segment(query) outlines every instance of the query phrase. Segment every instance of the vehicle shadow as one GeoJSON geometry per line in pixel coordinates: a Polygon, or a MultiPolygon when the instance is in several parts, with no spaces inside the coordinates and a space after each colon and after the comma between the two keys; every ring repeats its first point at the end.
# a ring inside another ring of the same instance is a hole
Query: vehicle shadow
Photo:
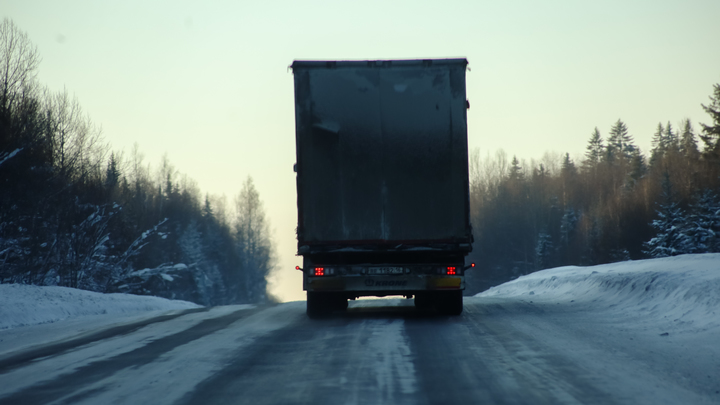
{"type": "Polygon", "coordinates": [[[457,318],[457,316],[451,316],[440,314],[435,308],[421,309],[416,308],[412,299],[392,299],[390,300],[363,300],[354,302],[350,302],[349,307],[343,311],[336,311],[320,319],[335,319],[354,320],[377,319],[396,319],[415,320],[419,319],[428,320],[441,320],[451,318],[457,318]]]}

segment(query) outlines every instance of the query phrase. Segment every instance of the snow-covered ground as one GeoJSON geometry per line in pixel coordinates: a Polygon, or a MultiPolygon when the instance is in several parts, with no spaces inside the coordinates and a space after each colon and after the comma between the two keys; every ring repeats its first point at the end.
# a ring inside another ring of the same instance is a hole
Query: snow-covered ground
{"type": "Polygon", "coordinates": [[[63,287],[46,287],[11,284],[0,284],[0,354],[44,343],[50,340],[60,340],[109,325],[146,319],[173,311],[185,310],[200,307],[193,303],[156,297],[140,296],[125,294],[104,294],[63,287]]]}
{"type": "MultiPolygon", "coordinates": [[[[642,322],[664,328],[686,330],[701,330],[720,327],[720,254],[698,254],[648,260],[631,261],[588,267],[569,266],[536,272],[480,293],[476,297],[515,297],[529,301],[574,303],[578,305],[590,304],[597,310],[609,311],[623,317],[635,317],[642,314],[642,322]]],[[[146,316],[166,311],[197,308],[197,304],[154,297],[120,294],[102,294],[62,287],[43,287],[0,283],[0,331],[25,326],[52,323],[86,318],[97,321],[103,318],[112,319],[146,316]]]]}
{"type": "Polygon", "coordinates": [[[50,323],[81,317],[103,315],[107,317],[130,316],[147,313],[149,311],[166,311],[182,309],[196,308],[199,306],[190,302],[169,300],[157,297],[139,296],[124,294],[103,294],[64,287],[43,287],[27,285],[7,284],[0,284],[0,330],[22,326],[50,323]]]}
{"type": "Polygon", "coordinates": [[[285,394],[301,398],[327,398],[327,392],[335,392],[340,399],[355,394],[355,403],[403,402],[392,399],[420,399],[429,392],[420,382],[436,379],[438,358],[459,367],[456,403],[492,394],[512,404],[512,399],[550,398],[546,403],[630,403],[637,404],[716,403],[720,395],[720,349],[717,344],[720,328],[720,254],[703,254],[585,267],[566,267],[537,272],[465,299],[466,311],[462,317],[415,318],[413,309],[392,307],[412,307],[412,301],[403,299],[353,301],[347,320],[308,321],[303,301],[265,307],[237,306],[206,308],[158,322],[151,318],[199,307],[186,302],[120,294],[104,295],[65,288],[0,285],[0,359],[10,360],[18,353],[40,353],[50,343],[87,334],[94,337],[99,329],[112,326],[133,327],[139,320],[150,319],[144,327],[23,363],[0,376],[0,401],[84,403],[173,403],[185,397],[198,399],[187,403],[212,403],[204,397],[223,388],[229,397],[214,397],[217,404],[251,390],[264,399],[270,393],[278,404],[285,394]],[[279,380],[291,389],[275,390],[279,380]]]}
{"type": "Polygon", "coordinates": [[[643,327],[657,331],[661,334],[702,332],[720,327],[720,254],[693,254],[657,259],[623,262],[587,267],[568,266],[536,272],[480,293],[476,297],[514,297],[537,303],[570,303],[578,307],[587,305],[592,312],[615,316],[617,320],[626,320],[634,328],[643,327]]]}
{"type": "Polygon", "coordinates": [[[589,267],[564,267],[537,272],[493,288],[467,300],[465,304],[476,303],[482,306],[508,307],[522,305],[523,311],[513,310],[511,316],[501,318],[512,328],[560,350],[564,358],[576,364],[585,364],[589,374],[605,381],[605,387],[624,403],[720,403],[720,345],[720,254],[697,254],[647,260],[623,262],[589,267]]]}

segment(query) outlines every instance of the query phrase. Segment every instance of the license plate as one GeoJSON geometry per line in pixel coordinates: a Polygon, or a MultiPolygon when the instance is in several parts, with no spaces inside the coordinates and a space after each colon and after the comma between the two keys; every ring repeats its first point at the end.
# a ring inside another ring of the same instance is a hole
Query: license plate
{"type": "Polygon", "coordinates": [[[373,275],[397,274],[401,274],[405,273],[403,267],[372,267],[368,269],[368,273],[366,274],[373,275]]]}

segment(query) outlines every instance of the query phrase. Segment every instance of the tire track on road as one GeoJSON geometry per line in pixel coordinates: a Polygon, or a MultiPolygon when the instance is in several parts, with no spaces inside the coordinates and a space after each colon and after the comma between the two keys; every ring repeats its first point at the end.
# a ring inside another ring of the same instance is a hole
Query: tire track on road
{"type": "Polygon", "coordinates": [[[146,326],[156,323],[168,321],[188,314],[208,311],[210,307],[200,307],[181,311],[177,313],[163,315],[144,320],[112,327],[98,331],[93,332],[54,343],[42,345],[23,350],[18,353],[14,353],[0,357],[0,375],[4,374],[31,361],[41,358],[56,356],[83,345],[118,336],[130,334],[146,326]]]}
{"type": "Polygon", "coordinates": [[[424,404],[424,400],[416,395],[417,387],[413,363],[404,329],[406,314],[402,308],[388,307],[389,312],[370,312],[365,309],[350,309],[349,313],[318,320],[310,320],[302,316],[301,320],[262,338],[237,353],[234,360],[214,375],[199,384],[178,403],[184,405],[213,404],[333,404],[424,404]]]}
{"type": "Polygon", "coordinates": [[[431,322],[421,319],[409,322],[407,327],[421,384],[430,403],[539,404],[611,404],[616,402],[610,395],[599,390],[582,366],[571,362],[559,352],[528,335],[514,329],[502,320],[512,315],[512,310],[497,306],[466,305],[464,316],[447,318],[445,322],[431,322]]]}
{"type": "Polygon", "coordinates": [[[218,331],[241,319],[260,311],[265,308],[254,308],[252,309],[242,309],[223,316],[204,320],[197,324],[180,332],[152,341],[141,347],[108,359],[90,363],[72,372],[52,380],[33,385],[4,397],[0,397],[0,402],[9,404],[20,403],[27,405],[42,404],[62,400],[83,388],[111,376],[121,370],[133,367],[139,367],[154,361],[163,354],[168,352],[179,346],[183,345],[218,331]]]}

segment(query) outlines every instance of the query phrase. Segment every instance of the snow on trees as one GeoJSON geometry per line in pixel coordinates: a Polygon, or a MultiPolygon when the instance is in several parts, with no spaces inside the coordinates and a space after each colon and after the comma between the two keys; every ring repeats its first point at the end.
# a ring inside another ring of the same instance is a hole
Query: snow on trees
{"type": "Polygon", "coordinates": [[[644,252],[649,256],[654,258],[672,256],[693,252],[694,248],[691,239],[686,232],[686,218],[685,213],[674,200],[672,187],[667,174],[663,181],[663,200],[659,205],[657,212],[658,219],[652,220],[652,226],[656,231],[656,235],[644,244],[644,252]]]}
{"type": "Polygon", "coordinates": [[[553,246],[551,235],[545,232],[538,233],[538,239],[535,251],[537,267],[539,269],[545,269],[551,267],[552,258],[554,251],[554,244],[553,246]]]}
{"type": "Polygon", "coordinates": [[[202,207],[199,189],[192,181],[178,173],[165,156],[155,175],[135,145],[126,164],[119,153],[110,153],[99,129],[82,110],[78,99],[66,90],[58,92],[40,91],[35,79],[40,59],[35,46],[9,19],[0,22],[0,220],[0,283],[21,283],[66,286],[104,292],[125,292],[185,299],[208,305],[242,303],[265,299],[265,277],[272,267],[268,258],[272,249],[256,189],[246,186],[247,215],[242,214],[240,242],[235,237],[221,200],[207,198],[202,207]],[[252,273],[245,280],[245,269],[252,273]]]}
{"type": "Polygon", "coordinates": [[[653,228],[657,231],[657,235],[649,241],[645,243],[645,251],[649,256],[654,258],[672,256],[689,253],[693,250],[691,241],[688,235],[684,233],[683,227],[685,219],[683,210],[678,207],[677,203],[672,202],[665,204],[661,204],[657,214],[659,218],[652,222],[653,228]]]}
{"type": "Polygon", "coordinates": [[[720,201],[717,195],[710,190],[705,189],[697,198],[696,203],[691,206],[691,213],[688,217],[685,226],[685,230],[690,239],[693,250],[692,253],[720,252],[720,201]]]}

